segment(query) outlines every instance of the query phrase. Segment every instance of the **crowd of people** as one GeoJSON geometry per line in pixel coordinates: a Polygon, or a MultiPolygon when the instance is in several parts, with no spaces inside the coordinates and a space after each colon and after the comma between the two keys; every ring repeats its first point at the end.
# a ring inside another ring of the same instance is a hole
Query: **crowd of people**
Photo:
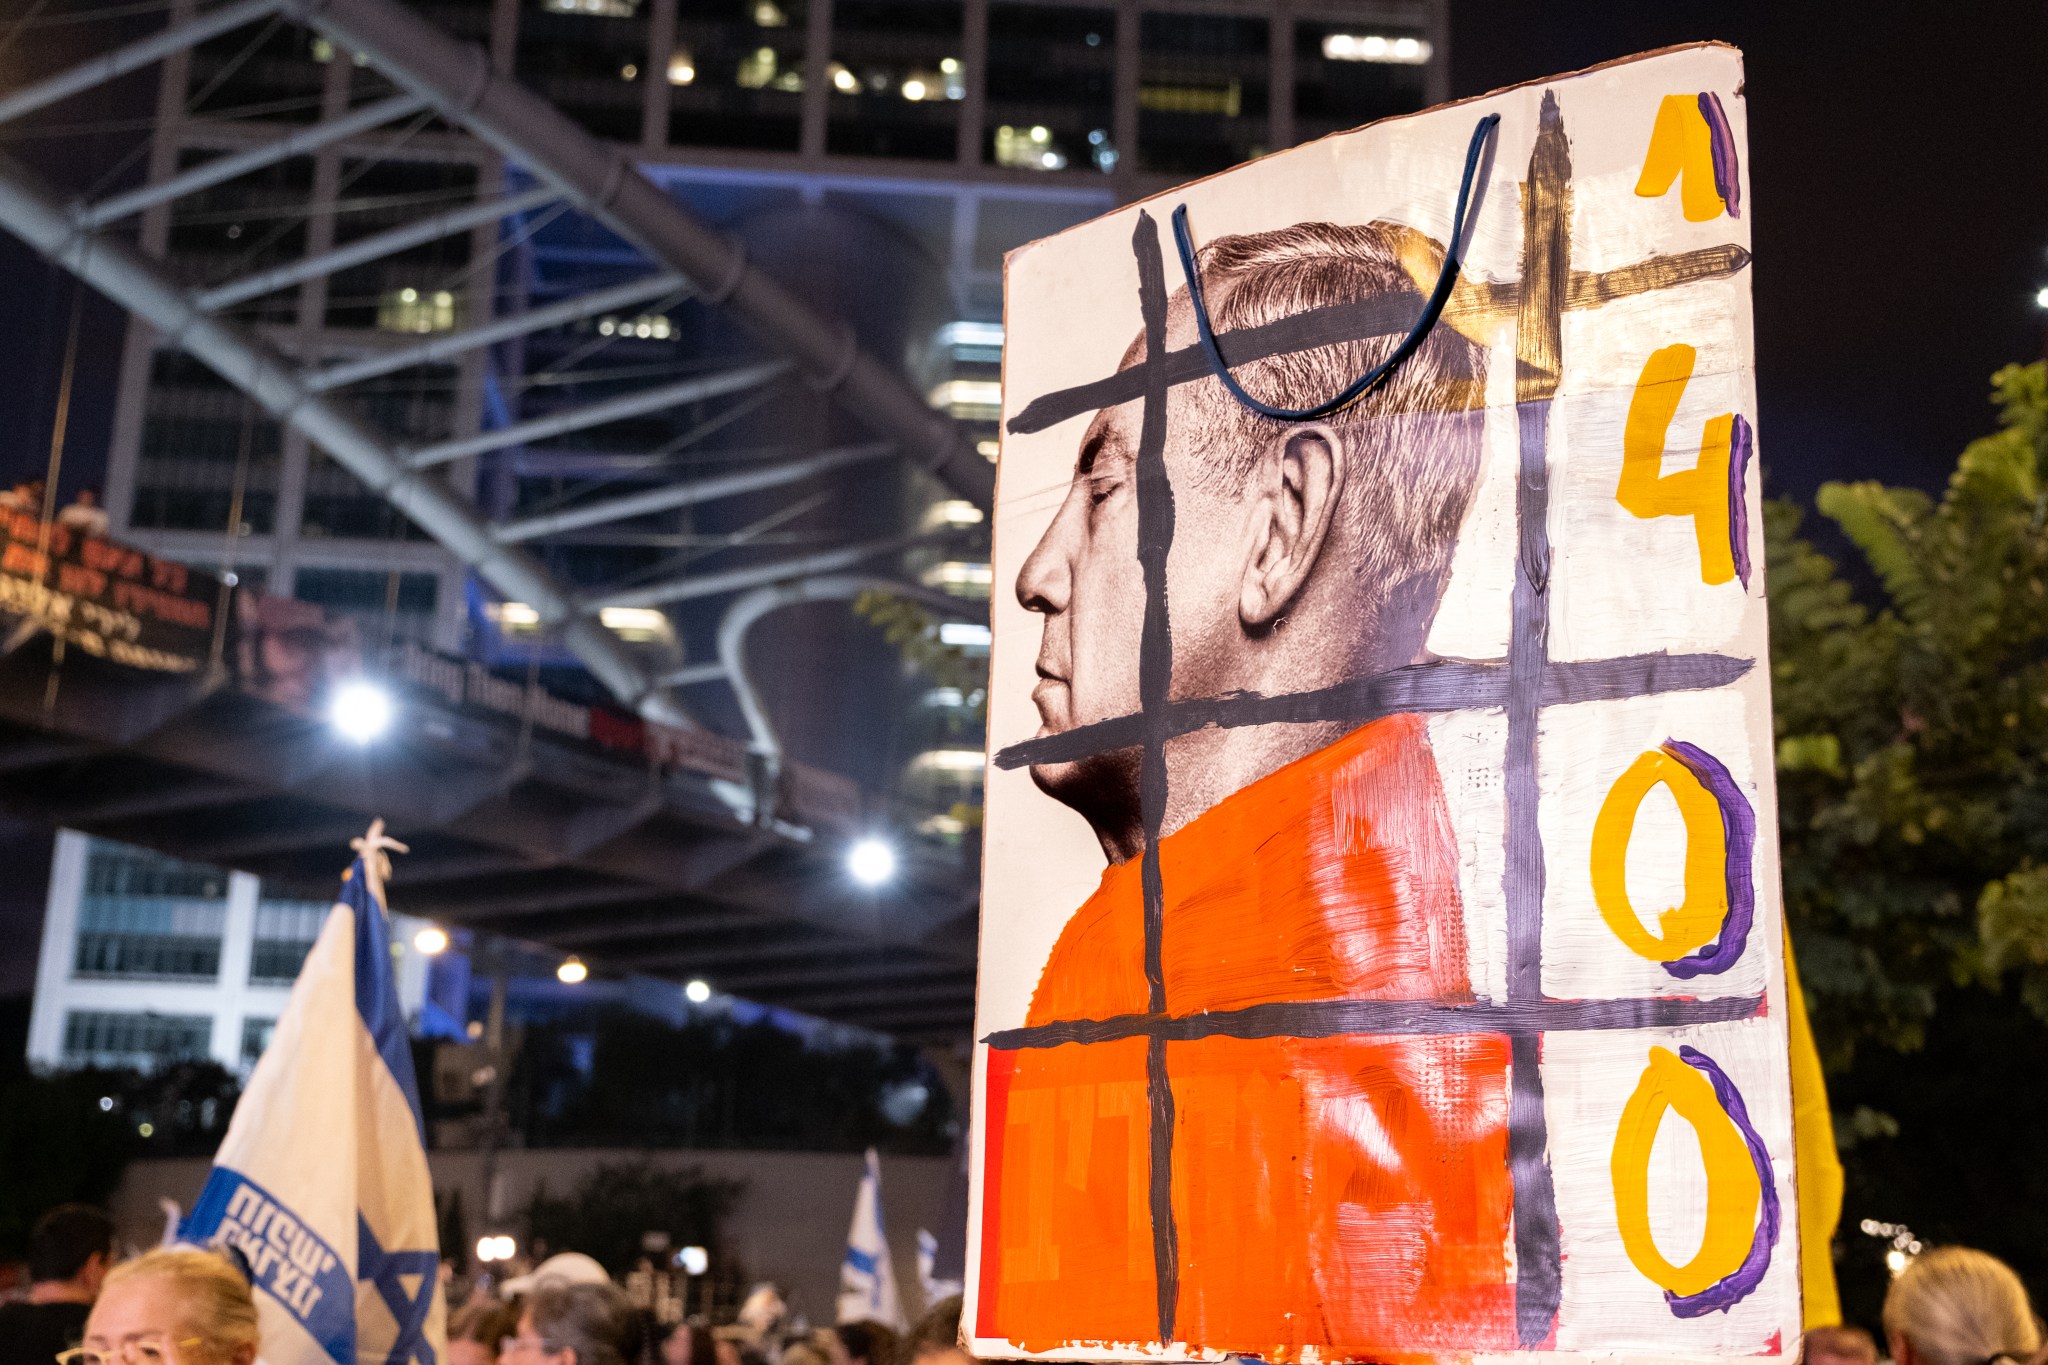
{"type": "MultiPolygon", "coordinates": [[[[759,1290],[731,1323],[715,1325],[698,1317],[664,1329],[632,1301],[593,1258],[568,1251],[498,1285],[478,1281],[449,1312],[447,1365],[973,1365],[960,1343],[960,1298],[935,1304],[906,1336],[877,1321],[813,1330],[792,1322],[772,1288],[759,1290]]],[[[100,1210],[68,1204],[45,1214],[31,1233],[27,1292],[0,1305],[0,1365],[255,1365],[261,1349],[258,1313],[248,1280],[231,1257],[205,1250],[169,1246],[118,1260],[114,1223],[100,1210]]],[[[1892,1365],[2048,1365],[2042,1324],[2017,1273],[1995,1257],[1965,1247],[1938,1247],[1918,1255],[1893,1280],[1882,1309],[1883,1348],[1892,1365]]],[[[1881,1343],[1862,1328],[1838,1326],[1809,1330],[1802,1346],[1802,1365],[1878,1365],[1881,1343]]]]}
{"type": "MultiPolygon", "coordinates": [[[[88,536],[105,537],[110,529],[109,514],[101,502],[98,488],[86,486],[75,491],[72,502],[55,511],[54,522],[88,536]]],[[[46,486],[40,479],[16,483],[11,489],[0,490],[0,510],[38,517],[45,516],[46,486]]]]}
{"type": "MultiPolygon", "coordinates": [[[[791,1319],[772,1287],[757,1290],[733,1322],[715,1325],[699,1316],[667,1327],[634,1303],[595,1259],[565,1251],[500,1284],[482,1278],[463,1288],[449,1311],[447,1365],[972,1365],[958,1345],[960,1299],[937,1303],[906,1337],[876,1321],[812,1330],[791,1319]]],[[[67,1204],[45,1214],[31,1231],[26,1290],[0,1304],[0,1365],[255,1365],[261,1350],[259,1319],[249,1279],[233,1255],[186,1247],[162,1247],[120,1260],[114,1223],[102,1210],[67,1204]]]]}

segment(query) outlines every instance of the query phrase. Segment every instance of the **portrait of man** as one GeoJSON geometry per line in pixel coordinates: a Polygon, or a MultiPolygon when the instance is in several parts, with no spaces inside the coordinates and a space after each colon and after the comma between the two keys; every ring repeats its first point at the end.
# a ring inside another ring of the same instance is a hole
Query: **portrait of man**
{"type": "MultiPolygon", "coordinates": [[[[990,1049],[988,1065],[978,1334],[1039,1348],[1156,1340],[1163,1320],[1190,1346],[1284,1358],[1515,1346],[1505,1037],[1313,1035],[1313,1030],[1086,1041],[1087,1023],[1162,1011],[1168,1019],[1330,1000],[1463,1002],[1472,999],[1456,840],[1424,719],[1397,714],[1366,722],[1320,719],[1196,729],[1167,741],[1157,857],[1160,917],[1148,942],[1142,748],[1032,766],[1036,787],[1086,818],[1106,861],[1099,886],[1067,921],[1032,993],[1027,1025],[1080,1024],[1064,1045],[990,1049]]],[[[1481,469],[1486,351],[1445,323],[1360,402],[1314,421],[1262,417],[1209,376],[1171,387],[1163,448],[1173,527],[1164,580],[1170,650],[1169,704],[1241,694],[1306,694],[1429,661],[1428,640],[1481,469]]],[[[1044,738],[1140,711],[1146,600],[1138,490],[1144,405],[1136,400],[1098,410],[1082,436],[1065,498],[1014,583],[1018,601],[1042,623],[1033,696],[1044,738]]],[[[1225,339],[1318,311],[1407,300],[1395,313],[1416,316],[1443,249],[1400,225],[1310,223],[1210,242],[1198,262],[1214,332],[1225,339]]],[[[1277,407],[1313,408],[1385,359],[1399,338],[1382,336],[1249,360],[1233,369],[1244,389],[1277,407]]],[[[1195,311],[1183,286],[1168,300],[1167,351],[1196,344],[1195,311]]],[[[1146,360],[1143,332],[1124,353],[1124,369],[1146,360]]]]}

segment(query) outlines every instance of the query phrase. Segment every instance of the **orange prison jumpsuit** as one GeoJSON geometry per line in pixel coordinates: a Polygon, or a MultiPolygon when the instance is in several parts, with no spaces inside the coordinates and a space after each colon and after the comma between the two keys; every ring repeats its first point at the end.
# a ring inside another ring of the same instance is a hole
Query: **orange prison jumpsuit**
{"type": "MultiPolygon", "coordinates": [[[[1509,1045],[1504,1036],[1179,1039],[1165,1045],[1174,1108],[1171,1195],[1179,1251],[1175,1338],[1193,1345],[1287,1361],[1312,1346],[1325,1360],[1515,1348],[1510,1240],[1512,1199],[1506,1151],[1509,1045]]],[[[1470,998],[1454,838],[1422,719],[1398,715],[1377,721],[1241,790],[1160,843],[1165,898],[1163,960],[1167,1012],[1177,1017],[1277,1001],[1470,998]]],[[[978,1333],[1032,1348],[1156,1341],[1158,1314],[1150,1207],[1146,1038],[991,1052],[987,1070],[985,1185],[978,1333]]],[[[1146,1013],[1140,861],[1113,867],[1062,932],[1033,997],[1029,1025],[1146,1013]]]]}

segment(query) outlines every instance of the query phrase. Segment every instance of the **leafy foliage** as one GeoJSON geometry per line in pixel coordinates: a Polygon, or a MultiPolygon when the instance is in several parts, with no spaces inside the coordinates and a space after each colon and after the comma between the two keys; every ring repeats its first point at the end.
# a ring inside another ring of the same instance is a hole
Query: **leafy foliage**
{"type": "Polygon", "coordinates": [[[1825,1059],[1832,1071],[1847,1068],[1860,1041],[1918,1049],[1943,988],[2019,975],[2020,998],[2048,1020],[2048,373],[2040,364],[2007,367],[1992,378],[2001,429],[1967,447],[1942,498],[1871,483],[1827,484],[1817,499],[1876,577],[1878,605],[1865,607],[1831,561],[1798,536],[1799,512],[1784,503],[1767,508],[1773,665],[1786,901],[1825,1059]]]}
{"type": "Polygon", "coordinates": [[[972,657],[962,648],[942,643],[934,616],[915,602],[885,592],[871,590],[861,594],[854,602],[854,612],[882,631],[886,640],[910,666],[922,671],[938,686],[955,688],[972,701],[970,709],[978,720],[986,717],[987,660],[972,657]]]}
{"type": "Polygon", "coordinates": [[[0,1207],[0,1261],[25,1257],[29,1232],[38,1216],[58,1204],[73,1201],[105,1205],[139,1144],[135,1130],[119,1110],[103,1111],[98,1101],[109,1093],[107,1073],[80,1071],[41,1075],[21,1075],[0,1086],[0,1207]]]}
{"type": "Polygon", "coordinates": [[[528,1244],[536,1250],[578,1250],[595,1258],[615,1276],[624,1276],[643,1255],[643,1235],[649,1232],[667,1233],[673,1246],[699,1245],[715,1252],[720,1247],[722,1223],[744,1189],[742,1182],[707,1179],[699,1168],[668,1170],[640,1161],[596,1166],[564,1197],[551,1196],[544,1182],[535,1188],[524,1214],[528,1244]]]}
{"type": "Polygon", "coordinates": [[[533,1146],[681,1146],[858,1152],[871,1145],[885,1151],[936,1154],[949,1150],[955,1118],[945,1085],[918,1053],[907,1047],[816,1046],[772,1023],[739,1024],[722,1018],[678,1024],[627,1011],[608,1011],[587,1022],[567,1021],[529,1029],[510,1082],[513,1123],[533,1146]],[[905,1122],[904,1099],[917,1101],[905,1122]]]}

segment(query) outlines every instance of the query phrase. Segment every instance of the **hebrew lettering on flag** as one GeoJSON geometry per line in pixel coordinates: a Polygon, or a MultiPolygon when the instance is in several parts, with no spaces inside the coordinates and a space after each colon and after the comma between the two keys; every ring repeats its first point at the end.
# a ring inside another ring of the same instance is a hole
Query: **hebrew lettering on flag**
{"type": "Polygon", "coordinates": [[[1750,308],[1750,204],[1741,54],[1711,43],[1670,50],[1340,134],[1127,207],[1009,257],[965,1334],[978,1357],[1344,1361],[1494,1357],[1788,1358],[1797,1351],[1800,1294],[1750,308]]]}

